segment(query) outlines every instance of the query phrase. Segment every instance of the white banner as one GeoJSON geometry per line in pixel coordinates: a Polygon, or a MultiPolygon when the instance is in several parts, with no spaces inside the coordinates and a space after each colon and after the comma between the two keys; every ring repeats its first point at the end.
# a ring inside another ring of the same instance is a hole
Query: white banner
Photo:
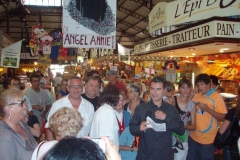
{"type": "Polygon", "coordinates": [[[96,48],[115,49],[116,33],[116,5],[117,7],[116,1],[112,0],[63,0],[63,24],[62,28],[63,36],[63,47],[72,48],[96,48]]]}
{"type": "Polygon", "coordinates": [[[166,16],[167,8],[167,3],[165,2],[158,2],[160,3],[156,4],[149,14],[149,33],[152,33],[161,28],[163,27],[161,26],[167,26],[167,19],[166,21],[167,14],[166,16]]]}
{"type": "MultiPolygon", "coordinates": [[[[216,16],[221,17],[227,17],[231,16],[240,15],[240,0],[178,0],[166,4],[166,6],[164,5],[159,5],[157,4],[152,10],[149,15],[149,33],[151,33],[167,26],[178,25],[184,23],[206,19],[216,16]]],[[[164,2],[160,2],[161,4],[164,2]]]]}
{"type": "Polygon", "coordinates": [[[22,41],[23,40],[19,41],[6,47],[3,50],[2,48],[1,61],[1,66],[4,67],[19,68],[20,59],[20,55],[21,49],[22,41]]]}
{"type": "Polygon", "coordinates": [[[118,52],[119,60],[120,62],[125,61],[130,61],[130,49],[129,49],[125,47],[120,44],[118,44],[118,52]]]}

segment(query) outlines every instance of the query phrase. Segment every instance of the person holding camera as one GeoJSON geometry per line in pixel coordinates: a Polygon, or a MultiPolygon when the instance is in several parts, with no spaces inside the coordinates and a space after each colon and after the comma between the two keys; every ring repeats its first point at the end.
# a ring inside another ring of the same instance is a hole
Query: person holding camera
{"type": "Polygon", "coordinates": [[[94,114],[91,127],[90,133],[90,137],[93,138],[99,138],[102,136],[108,136],[110,140],[112,140],[114,144],[118,147],[119,147],[119,129],[118,124],[114,110],[114,108],[118,103],[119,99],[119,95],[120,93],[117,87],[113,85],[109,84],[104,89],[99,99],[99,106],[100,106],[94,114]]]}

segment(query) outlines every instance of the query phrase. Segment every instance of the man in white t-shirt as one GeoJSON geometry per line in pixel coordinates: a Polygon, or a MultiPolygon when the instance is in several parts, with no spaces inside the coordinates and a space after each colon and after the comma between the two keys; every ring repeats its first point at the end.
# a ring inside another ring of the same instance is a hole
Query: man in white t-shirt
{"type": "Polygon", "coordinates": [[[60,74],[61,73],[57,73],[54,79],[53,78],[54,82],[54,87],[57,87],[58,84],[61,84],[62,78],[60,74]]]}
{"type": "Polygon", "coordinates": [[[83,98],[81,96],[83,88],[83,84],[82,80],[78,77],[76,77],[74,76],[68,80],[68,86],[67,86],[69,93],[69,95],[54,102],[49,113],[47,120],[48,121],[45,126],[46,130],[46,137],[48,141],[53,140],[55,139],[52,132],[49,128],[49,124],[48,123],[51,116],[59,109],[65,107],[72,107],[76,109],[81,115],[83,119],[83,126],[79,133],[78,132],[77,137],[88,136],[90,131],[91,124],[94,112],[94,108],[92,104],[83,98]]]}
{"type": "Polygon", "coordinates": [[[57,72],[55,78],[53,79],[54,83],[54,88],[56,95],[61,89],[61,83],[63,79],[62,80],[61,74],[57,72]]]}

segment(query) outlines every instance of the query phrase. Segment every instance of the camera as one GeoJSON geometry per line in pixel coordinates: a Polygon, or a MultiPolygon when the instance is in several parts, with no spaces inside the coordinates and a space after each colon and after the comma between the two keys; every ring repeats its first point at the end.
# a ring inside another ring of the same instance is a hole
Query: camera
{"type": "Polygon", "coordinates": [[[103,153],[105,153],[106,145],[104,140],[99,138],[92,138],[90,139],[94,142],[102,149],[103,153]]]}

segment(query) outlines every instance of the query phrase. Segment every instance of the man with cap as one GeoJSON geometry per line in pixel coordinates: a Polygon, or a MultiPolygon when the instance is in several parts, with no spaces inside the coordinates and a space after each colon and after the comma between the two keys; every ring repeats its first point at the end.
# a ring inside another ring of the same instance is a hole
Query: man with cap
{"type": "Polygon", "coordinates": [[[141,75],[140,74],[136,74],[134,78],[135,82],[137,82],[141,84],[141,87],[143,92],[141,93],[140,98],[143,98],[144,97],[144,93],[145,95],[147,91],[146,86],[145,84],[141,82],[141,75]]]}
{"type": "Polygon", "coordinates": [[[108,85],[109,84],[115,85],[119,90],[120,90],[126,93],[124,94],[127,94],[126,86],[119,81],[117,77],[117,72],[113,70],[109,70],[107,73],[107,78],[109,81],[108,85]]]}

